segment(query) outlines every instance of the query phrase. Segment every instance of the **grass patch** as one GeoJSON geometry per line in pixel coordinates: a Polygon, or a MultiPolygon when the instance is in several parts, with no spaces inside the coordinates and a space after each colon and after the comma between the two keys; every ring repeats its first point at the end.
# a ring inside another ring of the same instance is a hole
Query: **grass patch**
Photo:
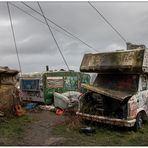
{"type": "Polygon", "coordinates": [[[86,127],[86,124],[82,123],[80,123],[79,126],[73,127],[67,125],[69,124],[61,125],[59,126],[54,128],[52,132],[54,137],[62,137],[66,139],[63,143],[63,145],[68,146],[147,146],[148,144],[148,123],[144,125],[144,127],[141,131],[137,132],[135,132],[130,129],[122,128],[111,126],[104,125],[96,126],[96,134],[94,134],[90,136],[84,135],[86,134],[79,133],[79,129],[82,127],[86,127]]]}
{"type": "Polygon", "coordinates": [[[26,116],[19,117],[15,117],[7,119],[6,122],[0,122],[0,145],[16,145],[17,141],[22,137],[22,134],[26,125],[32,121],[32,118],[26,115],[26,116]]]}

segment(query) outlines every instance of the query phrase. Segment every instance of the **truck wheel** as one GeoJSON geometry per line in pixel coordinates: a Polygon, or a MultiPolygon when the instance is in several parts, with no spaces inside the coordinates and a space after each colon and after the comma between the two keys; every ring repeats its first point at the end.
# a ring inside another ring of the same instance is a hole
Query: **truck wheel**
{"type": "Polygon", "coordinates": [[[137,115],[136,120],[136,122],[134,126],[134,130],[137,131],[141,129],[142,129],[143,121],[143,116],[141,112],[140,111],[137,115]]]}

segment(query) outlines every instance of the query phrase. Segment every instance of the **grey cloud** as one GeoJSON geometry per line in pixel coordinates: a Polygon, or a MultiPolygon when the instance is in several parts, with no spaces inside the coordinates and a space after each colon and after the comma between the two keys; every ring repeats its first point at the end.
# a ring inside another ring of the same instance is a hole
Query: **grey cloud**
{"type": "MultiPolygon", "coordinates": [[[[105,22],[93,9],[87,2],[50,2],[41,2],[41,5],[47,17],[54,21],[61,26],[65,28],[93,47],[99,52],[103,52],[112,51],[118,49],[126,49],[126,44],[119,37],[105,22]]],[[[41,71],[45,70],[45,66],[49,65],[50,69],[66,69],[63,60],[60,55],[51,35],[47,27],[43,24],[37,21],[10,5],[18,49],[22,66],[23,72],[41,71]]],[[[148,23],[148,2],[92,2],[103,14],[118,30],[128,41],[136,43],[148,45],[148,33],[147,29],[148,23]]],[[[15,52],[14,44],[11,31],[6,2],[0,2],[0,58],[2,66],[8,65],[10,67],[18,69],[18,64],[15,52]]],[[[79,70],[80,65],[84,54],[87,53],[94,52],[85,45],[78,41],[72,38],[70,38],[52,29],[62,51],[71,69],[79,70]]],[[[26,11],[37,17],[43,21],[45,20],[40,16],[31,10],[27,8],[19,2],[12,2],[26,11]]],[[[30,6],[39,11],[40,11],[36,2],[27,2],[30,6]]],[[[49,24],[57,29],[59,29],[50,23],[49,24]]]]}

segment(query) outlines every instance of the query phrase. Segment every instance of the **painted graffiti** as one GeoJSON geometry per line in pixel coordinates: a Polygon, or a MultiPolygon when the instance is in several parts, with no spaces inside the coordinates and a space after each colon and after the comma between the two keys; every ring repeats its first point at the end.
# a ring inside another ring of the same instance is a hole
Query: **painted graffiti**
{"type": "Polygon", "coordinates": [[[77,89],[78,85],[78,77],[75,76],[71,77],[73,76],[69,76],[65,77],[65,85],[66,89],[71,90],[73,90],[77,89]]]}

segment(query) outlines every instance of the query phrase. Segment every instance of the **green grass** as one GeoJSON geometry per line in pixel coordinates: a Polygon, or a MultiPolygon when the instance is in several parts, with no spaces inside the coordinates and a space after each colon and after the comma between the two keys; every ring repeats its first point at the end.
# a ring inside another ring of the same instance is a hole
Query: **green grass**
{"type": "Polygon", "coordinates": [[[14,117],[10,119],[7,119],[6,122],[0,122],[0,145],[14,145],[18,142],[15,140],[19,140],[22,136],[22,134],[24,130],[26,125],[32,121],[32,119],[28,116],[24,116],[20,117],[14,117]]]}
{"type": "Polygon", "coordinates": [[[97,128],[96,131],[97,133],[90,136],[80,133],[79,132],[80,127],[82,127],[87,126],[82,124],[77,128],[68,128],[67,125],[62,125],[54,128],[53,131],[53,136],[56,137],[63,137],[66,139],[63,143],[63,145],[68,146],[147,146],[148,144],[148,124],[144,125],[144,127],[141,131],[137,132],[135,132],[130,129],[115,127],[101,125],[96,127],[97,128]]]}
{"type": "MultiPolygon", "coordinates": [[[[72,122],[57,126],[52,129],[52,138],[56,138],[61,137],[63,138],[62,145],[67,146],[148,146],[148,123],[144,125],[143,129],[139,132],[135,132],[129,129],[116,127],[117,126],[112,126],[100,125],[96,126],[96,134],[89,136],[79,133],[79,129],[88,125],[77,122],[73,122],[74,120],[75,119],[71,119],[72,122]]],[[[24,116],[20,117],[14,117],[10,119],[5,122],[0,122],[0,145],[17,145],[18,141],[22,138],[25,127],[31,122],[33,122],[33,119],[29,116],[24,116]]]]}

